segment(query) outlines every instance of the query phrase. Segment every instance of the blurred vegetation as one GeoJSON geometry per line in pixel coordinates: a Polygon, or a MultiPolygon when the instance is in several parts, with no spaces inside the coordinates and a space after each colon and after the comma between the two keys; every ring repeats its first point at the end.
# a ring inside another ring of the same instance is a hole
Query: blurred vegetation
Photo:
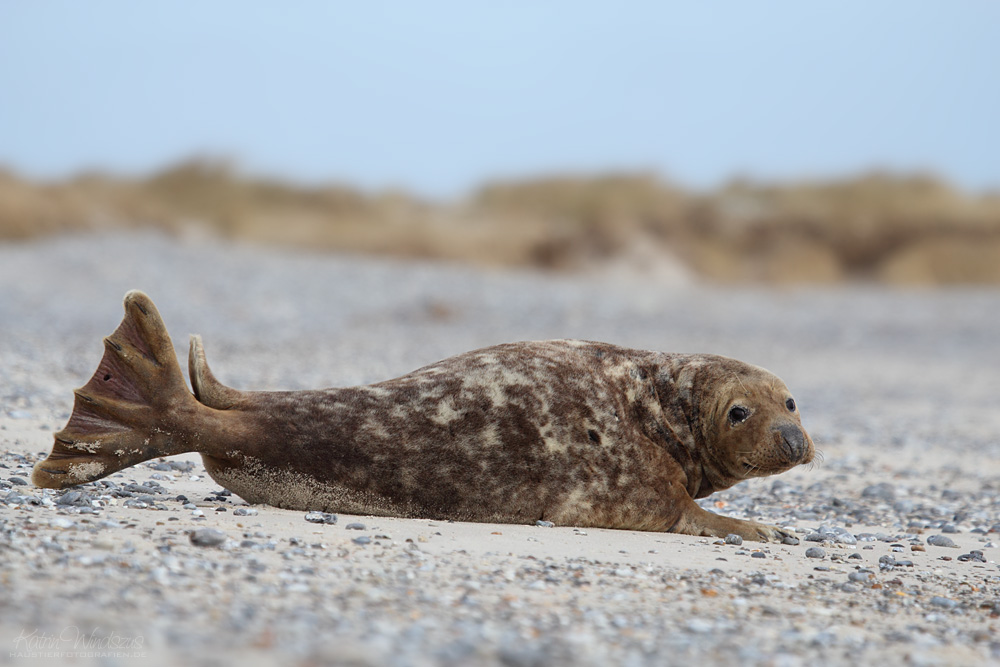
{"type": "Polygon", "coordinates": [[[744,281],[788,283],[863,280],[907,284],[1000,283],[1000,193],[968,194],[926,175],[902,176],[875,173],[839,181],[762,184],[740,179],[710,192],[685,191],[649,174],[615,174],[591,177],[559,177],[489,184],[456,203],[429,202],[400,191],[369,193],[343,186],[310,187],[242,175],[228,163],[194,159],[145,178],[126,178],[90,173],[55,183],[30,182],[9,171],[0,171],[0,239],[17,240],[64,232],[151,227],[178,234],[207,233],[251,242],[399,256],[460,260],[489,265],[569,270],[658,264],[678,266],[701,278],[724,282],[744,281]]]}

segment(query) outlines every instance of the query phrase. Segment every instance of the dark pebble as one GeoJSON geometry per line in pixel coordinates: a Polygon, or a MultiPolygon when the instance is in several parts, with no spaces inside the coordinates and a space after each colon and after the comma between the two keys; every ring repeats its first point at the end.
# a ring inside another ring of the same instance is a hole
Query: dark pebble
{"type": "Polygon", "coordinates": [[[13,476],[9,478],[9,482],[14,485],[20,486],[24,486],[28,485],[27,481],[19,477],[13,476]]]}
{"type": "Polygon", "coordinates": [[[542,520],[537,520],[536,522],[536,526],[551,528],[555,526],[554,522],[542,520]]]}
{"type": "Polygon", "coordinates": [[[821,559],[825,557],[826,553],[824,549],[820,547],[811,547],[805,550],[805,556],[808,558],[816,558],[821,559]]]}
{"type": "Polygon", "coordinates": [[[750,554],[752,558],[766,558],[766,554],[763,552],[757,551],[750,554]]]}
{"type": "Polygon", "coordinates": [[[55,499],[55,504],[61,506],[89,507],[91,504],[91,497],[83,491],[77,490],[71,490],[64,493],[55,499]]]}
{"type": "Polygon", "coordinates": [[[371,543],[371,538],[368,536],[360,536],[351,540],[356,544],[362,545],[366,545],[371,543]]]}
{"type": "Polygon", "coordinates": [[[193,545],[201,547],[211,547],[218,546],[225,542],[226,538],[225,533],[216,529],[208,528],[194,530],[190,536],[190,540],[193,545]]]}
{"type": "Polygon", "coordinates": [[[972,561],[977,562],[981,562],[985,563],[986,560],[982,551],[974,550],[972,552],[958,556],[956,560],[964,562],[972,561]]]}
{"type": "Polygon", "coordinates": [[[791,535],[785,535],[782,540],[782,544],[795,546],[800,544],[800,540],[796,537],[791,535]]]}
{"type": "Polygon", "coordinates": [[[350,530],[365,530],[366,526],[361,523],[350,523],[345,526],[345,529],[350,530]]]}
{"type": "Polygon", "coordinates": [[[945,547],[958,548],[957,544],[949,537],[942,535],[931,535],[926,539],[927,544],[934,546],[945,547]]]}
{"type": "Polygon", "coordinates": [[[871,498],[891,502],[895,499],[896,492],[895,487],[891,484],[883,482],[865,487],[861,494],[863,498],[871,498]]]}

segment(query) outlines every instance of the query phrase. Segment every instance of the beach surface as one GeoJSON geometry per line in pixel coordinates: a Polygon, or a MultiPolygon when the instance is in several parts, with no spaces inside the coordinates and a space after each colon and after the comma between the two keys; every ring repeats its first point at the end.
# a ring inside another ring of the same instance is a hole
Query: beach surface
{"type": "Polygon", "coordinates": [[[213,240],[129,234],[67,237],[0,246],[0,664],[201,665],[255,664],[450,665],[874,664],[953,665],[1000,664],[1000,291],[985,288],[893,289],[862,285],[786,288],[707,286],[672,272],[556,275],[268,249],[213,240]],[[750,480],[701,502],[713,511],[792,528],[799,545],[757,544],[657,533],[350,516],[325,517],[245,503],[209,479],[195,453],[147,463],[64,493],[33,488],[29,475],[71,413],[73,389],[87,382],[103,352],[102,341],[122,320],[121,296],[136,287],[156,301],[184,366],[188,333],[202,334],[211,366],[221,381],[241,389],[303,389],[373,383],[470,349],[517,340],[580,338],[645,349],[723,354],[766,367],[784,379],[824,460],[772,478],[750,480]]]}

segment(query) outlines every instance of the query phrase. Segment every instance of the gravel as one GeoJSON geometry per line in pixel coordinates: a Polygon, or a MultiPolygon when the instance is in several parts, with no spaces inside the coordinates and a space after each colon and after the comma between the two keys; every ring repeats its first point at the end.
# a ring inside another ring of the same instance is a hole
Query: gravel
{"type": "MultiPolygon", "coordinates": [[[[994,627],[1000,611],[1000,418],[994,337],[1000,328],[1000,293],[983,289],[904,291],[856,286],[772,290],[562,277],[263,250],[211,241],[195,245],[151,235],[82,237],[0,246],[0,568],[0,643],[10,652],[23,631],[59,635],[68,627],[112,633],[153,664],[265,663],[386,665],[695,664],[987,664],[1000,658],[994,627]],[[154,461],[64,493],[37,489],[25,481],[72,409],[72,388],[85,384],[101,353],[100,341],[121,319],[120,296],[138,286],[155,299],[183,356],[189,330],[203,334],[214,372],[237,388],[301,389],[379,381],[467,349],[513,340],[576,336],[650,349],[717,352],[763,365],[787,380],[825,462],[776,477],[752,480],[698,501],[708,510],[779,526],[796,535],[781,544],[556,526],[505,526],[345,516],[246,505],[213,482],[195,454],[154,461]]],[[[83,664],[108,664],[130,658],[96,653],[83,664]]]]}

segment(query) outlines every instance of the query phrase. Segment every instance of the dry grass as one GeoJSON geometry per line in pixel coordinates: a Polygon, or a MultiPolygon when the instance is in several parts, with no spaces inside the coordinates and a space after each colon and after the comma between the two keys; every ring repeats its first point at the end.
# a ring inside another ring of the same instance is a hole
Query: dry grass
{"type": "Polygon", "coordinates": [[[693,273],[716,281],[827,282],[862,279],[911,284],[1000,283],[1000,195],[965,194],[932,177],[872,174],[842,181],[775,185],[735,182],[712,192],[694,193],[676,188],[649,174],[625,174],[594,177],[557,177],[486,185],[460,203],[428,202],[402,192],[366,193],[345,186],[305,187],[278,181],[245,177],[225,163],[195,159],[144,179],[88,174],[58,183],[34,183],[0,170],[0,239],[24,239],[67,231],[152,227],[179,233],[194,227],[222,236],[262,243],[401,256],[452,259],[484,264],[578,270],[630,262],[639,247],[643,256],[681,264],[693,273]]]}

